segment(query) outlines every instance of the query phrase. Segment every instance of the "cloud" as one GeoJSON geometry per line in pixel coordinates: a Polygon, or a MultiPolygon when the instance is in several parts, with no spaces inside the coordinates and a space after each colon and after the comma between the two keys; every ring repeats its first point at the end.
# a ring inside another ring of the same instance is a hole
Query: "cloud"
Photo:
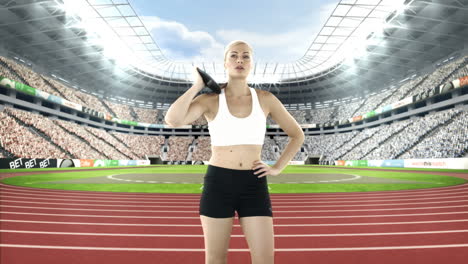
{"type": "Polygon", "coordinates": [[[252,46],[254,50],[254,60],[265,62],[279,62],[294,61],[300,58],[305,52],[312,40],[312,37],[310,33],[310,29],[304,29],[306,28],[288,32],[273,34],[266,34],[237,30],[221,30],[216,32],[217,36],[225,42],[228,43],[233,40],[238,39],[244,40],[252,46]]]}
{"type": "Polygon", "coordinates": [[[246,41],[253,46],[254,52],[254,60],[265,62],[293,62],[301,58],[306,52],[336,6],[338,2],[321,6],[319,11],[314,10],[309,15],[299,18],[297,22],[300,26],[286,32],[280,32],[276,34],[267,34],[238,30],[220,30],[215,33],[223,42],[228,43],[233,40],[237,39],[241,39],[246,41]],[[315,18],[318,16],[318,20],[315,18]]]}
{"type": "Polygon", "coordinates": [[[165,21],[155,16],[142,16],[141,19],[145,26],[150,32],[157,44],[162,50],[164,55],[169,59],[173,60],[192,61],[210,61],[222,59],[223,49],[224,51],[223,45],[216,41],[209,33],[201,31],[191,31],[183,24],[173,21],[165,21]]]}
{"type": "Polygon", "coordinates": [[[308,15],[297,19],[300,26],[293,28],[289,31],[274,34],[235,29],[226,29],[214,31],[214,36],[207,32],[201,31],[192,31],[185,25],[175,21],[167,21],[155,16],[144,16],[140,17],[145,25],[152,35],[158,45],[162,50],[164,55],[169,59],[177,61],[212,62],[222,63],[223,59],[225,45],[234,40],[239,39],[247,41],[254,49],[254,61],[261,62],[293,62],[302,57],[305,53],[335,7],[337,3],[321,5],[320,10],[314,10],[308,15]]]}

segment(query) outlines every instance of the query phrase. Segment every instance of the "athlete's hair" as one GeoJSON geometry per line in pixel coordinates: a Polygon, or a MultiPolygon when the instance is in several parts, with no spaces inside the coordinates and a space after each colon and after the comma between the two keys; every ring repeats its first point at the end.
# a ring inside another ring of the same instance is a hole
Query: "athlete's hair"
{"type": "Polygon", "coordinates": [[[248,46],[250,50],[251,54],[252,57],[253,55],[253,48],[246,42],[242,40],[235,40],[231,42],[226,46],[224,53],[224,61],[226,61],[226,57],[229,50],[234,46],[240,44],[244,44],[248,46]]]}

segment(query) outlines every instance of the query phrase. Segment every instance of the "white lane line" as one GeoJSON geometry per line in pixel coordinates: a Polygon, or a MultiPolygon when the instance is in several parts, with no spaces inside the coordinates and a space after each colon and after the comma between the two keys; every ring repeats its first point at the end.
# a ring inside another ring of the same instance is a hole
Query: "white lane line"
{"type": "MultiPolygon", "coordinates": [[[[457,191],[447,192],[449,193],[429,194],[425,195],[425,194],[402,195],[398,195],[378,196],[374,197],[368,196],[362,196],[359,198],[352,198],[355,200],[367,200],[370,198],[386,198],[384,199],[393,198],[407,198],[404,200],[412,199],[418,197],[429,197],[449,195],[458,194],[468,194],[468,188],[467,190],[457,191]]],[[[94,199],[102,196],[94,196],[84,197],[77,195],[64,195],[42,194],[43,193],[37,194],[20,193],[16,191],[10,191],[2,191],[3,193],[10,194],[21,195],[35,197],[62,197],[79,198],[83,198],[94,199]]],[[[196,197],[175,197],[171,196],[163,197],[156,197],[158,196],[143,198],[126,198],[126,200],[147,200],[148,198],[155,199],[175,200],[179,201],[184,200],[193,200],[199,198],[200,194],[196,197]]],[[[304,201],[305,198],[299,198],[296,196],[291,196],[287,198],[280,198],[274,195],[275,194],[270,194],[273,200],[280,201],[304,201]]],[[[324,200],[348,200],[352,197],[337,198],[319,197],[319,195],[314,196],[308,196],[306,199],[315,200],[319,199],[324,200]]],[[[121,199],[124,197],[102,197],[110,200],[115,199],[121,199]]]]}
{"type": "MultiPolygon", "coordinates": [[[[146,224],[120,223],[106,223],[98,222],[100,223],[80,222],[68,222],[46,221],[19,220],[12,219],[0,219],[0,222],[22,223],[45,224],[55,224],[78,225],[85,225],[118,226],[129,226],[152,227],[193,227],[202,227],[201,224],[146,224]]],[[[334,226],[356,226],[379,225],[398,225],[421,224],[451,223],[468,222],[468,219],[459,219],[455,220],[448,220],[426,221],[400,222],[386,222],[364,223],[352,223],[330,224],[274,224],[275,227],[285,227],[289,228],[294,227],[311,227],[334,226]]],[[[234,227],[242,227],[237,224],[233,224],[234,227]]]]}
{"type": "MultiPolygon", "coordinates": [[[[124,179],[118,178],[115,176],[122,175],[128,175],[128,173],[124,174],[120,174],[108,175],[107,178],[111,180],[116,180],[129,182],[144,183],[177,183],[175,182],[169,182],[151,181],[136,180],[124,179]]],[[[194,184],[196,184],[195,182],[194,184]]]]}
{"type": "MultiPolygon", "coordinates": [[[[329,234],[275,234],[274,237],[288,238],[289,237],[343,237],[366,236],[378,236],[401,235],[409,235],[432,234],[440,234],[463,233],[467,233],[468,230],[465,229],[461,230],[442,230],[430,231],[408,232],[398,232],[376,233],[349,233],[335,234],[337,233],[329,234]]],[[[0,230],[0,233],[10,233],[33,234],[58,235],[67,235],[90,236],[113,236],[136,237],[199,237],[203,238],[205,236],[202,234],[198,235],[188,234],[140,234],[118,233],[93,233],[71,232],[56,232],[40,231],[18,230],[0,230]]],[[[236,237],[243,238],[245,235],[231,235],[231,237],[236,237]]]]}
{"type": "Polygon", "coordinates": [[[67,197],[81,199],[79,200],[86,199],[98,199],[96,198],[111,200],[120,200],[124,199],[129,200],[144,201],[149,199],[154,200],[162,199],[167,200],[181,201],[184,200],[192,201],[200,197],[200,193],[198,196],[194,197],[176,197],[172,196],[162,197],[155,196],[151,197],[134,198],[114,197],[116,198],[110,197],[105,197],[95,196],[97,197],[91,196],[87,197],[72,195],[47,194],[26,194],[13,191],[2,191],[2,193],[0,196],[7,196],[3,194],[12,194],[21,196],[26,197],[67,197]]]}
{"type": "Polygon", "coordinates": [[[449,248],[468,247],[468,244],[446,244],[444,245],[432,245],[410,246],[404,246],[382,247],[362,247],[340,248],[293,248],[275,249],[275,251],[287,252],[292,251],[296,252],[299,251],[352,251],[379,250],[397,250],[420,249],[424,249],[445,248],[449,248]]]}
{"type": "MultiPolygon", "coordinates": [[[[295,183],[299,184],[304,183],[322,183],[335,182],[350,181],[357,180],[361,178],[361,176],[352,174],[342,174],[345,175],[350,175],[354,177],[336,180],[332,180],[314,181],[310,181],[292,182],[288,182],[291,183],[295,183]]],[[[179,183],[180,185],[180,182],[171,182],[153,181],[133,180],[119,178],[115,176],[124,175],[128,175],[128,173],[125,174],[120,174],[108,175],[107,178],[112,180],[127,181],[141,183],[167,183],[174,184],[179,183]]],[[[194,184],[202,184],[200,183],[191,183],[194,184]]]]}
{"type": "Polygon", "coordinates": [[[287,182],[290,183],[300,184],[303,183],[323,183],[336,182],[347,181],[351,181],[356,180],[361,178],[361,176],[352,174],[342,174],[345,175],[349,175],[354,176],[350,178],[346,178],[337,180],[329,180],[313,181],[309,181],[291,182],[287,182]]]}
{"type": "MultiPolygon", "coordinates": [[[[45,249],[57,249],[80,250],[93,250],[116,251],[160,251],[183,252],[205,252],[205,249],[201,248],[200,249],[188,248],[144,248],[100,247],[84,247],[62,246],[55,246],[33,245],[11,244],[0,244],[0,247],[26,248],[45,249]]],[[[444,245],[431,245],[409,246],[376,247],[360,247],[338,248],[275,248],[274,250],[277,252],[294,251],[292,252],[309,251],[355,251],[378,250],[397,250],[420,249],[449,248],[468,247],[468,244],[446,244],[444,245]]],[[[228,249],[229,252],[250,252],[250,249],[228,249]]]]}
{"type": "MultiPolygon", "coordinates": [[[[311,200],[315,201],[320,200],[339,200],[337,201],[346,200],[350,200],[350,198],[329,198],[331,199],[308,197],[310,198],[283,198],[279,199],[272,196],[271,199],[276,202],[283,201],[306,201],[311,200]]],[[[67,197],[72,198],[83,198],[78,196],[53,195],[47,195],[25,194],[18,193],[16,192],[4,191],[3,193],[16,195],[16,196],[28,198],[31,197],[59,197],[63,198],[67,197]]],[[[396,198],[405,197],[404,201],[405,200],[419,200],[415,197],[431,197],[442,196],[438,199],[444,199],[446,194],[435,194],[430,195],[414,195],[413,197],[403,196],[389,196],[384,198],[396,198]]],[[[170,200],[177,201],[196,201],[200,199],[200,196],[193,198],[175,198],[169,197],[165,198],[153,197],[149,199],[153,200],[157,200],[155,198],[163,200],[172,201],[170,200]]],[[[461,192],[453,192],[449,193],[450,195],[459,194],[468,194],[468,190],[461,192]]],[[[370,196],[365,198],[353,199],[355,201],[361,200],[369,201],[370,196]]],[[[147,201],[148,199],[138,198],[126,199],[129,200],[136,200],[147,201]]],[[[87,199],[95,199],[101,197],[90,197],[87,199]]],[[[110,198],[107,200],[120,199],[122,198],[110,198]]],[[[0,195],[1,197],[6,195],[0,195]]]]}
{"type": "MultiPolygon", "coordinates": [[[[353,194],[356,196],[367,195],[385,195],[394,193],[397,194],[425,193],[442,192],[449,191],[459,189],[468,189],[468,183],[455,185],[442,187],[423,188],[419,189],[401,190],[378,191],[364,192],[358,192],[353,194]]],[[[46,189],[41,189],[40,192],[64,193],[64,192],[72,194],[78,194],[82,195],[93,194],[93,191],[62,190],[46,189]]],[[[34,191],[38,189],[38,188],[9,185],[0,182],[0,189],[6,189],[4,188],[12,189],[28,191],[34,191]]],[[[340,197],[345,197],[353,193],[315,193],[322,195],[340,197]]],[[[108,192],[101,194],[104,195],[127,195],[127,193],[117,193],[115,194],[108,192]]],[[[299,197],[309,197],[307,193],[299,197]]],[[[133,194],[136,196],[146,195],[148,194],[133,194]]],[[[182,194],[174,193],[173,195],[184,195],[182,194]]],[[[153,194],[159,194],[158,192],[153,194]]],[[[301,194],[295,194],[296,196],[301,194]]],[[[185,195],[190,195],[189,193],[185,195]]],[[[276,195],[281,195],[280,193],[276,195]]]]}
{"type": "MultiPolygon", "coordinates": [[[[193,213],[196,212],[192,210],[186,211],[176,210],[178,211],[170,210],[127,210],[105,209],[93,209],[85,208],[87,209],[79,208],[66,208],[31,206],[20,206],[4,205],[0,204],[0,208],[2,207],[15,208],[32,209],[43,210],[57,210],[88,211],[96,211],[103,212],[101,211],[116,212],[136,212],[159,213],[193,213]]],[[[468,207],[468,205],[458,205],[454,206],[429,207],[407,208],[399,208],[377,209],[370,209],[348,210],[317,210],[295,211],[283,211],[275,210],[274,213],[310,213],[333,212],[355,212],[366,211],[364,212],[373,211],[389,211],[412,210],[427,210],[438,209],[457,208],[461,208],[468,207]]],[[[42,205],[46,203],[44,203],[38,203],[42,205]]]]}
{"type": "MultiPolygon", "coordinates": [[[[435,193],[449,193],[454,190],[468,190],[468,184],[463,184],[454,186],[420,189],[408,190],[386,191],[356,192],[344,193],[340,194],[334,193],[313,193],[301,195],[299,194],[289,194],[285,195],[281,194],[270,194],[276,198],[308,198],[320,196],[322,198],[336,198],[341,197],[345,198],[356,197],[360,197],[364,198],[371,197],[386,197],[393,194],[400,195],[428,194],[435,193]]],[[[120,192],[115,194],[111,194],[108,192],[105,194],[100,194],[100,192],[92,191],[61,190],[47,189],[40,190],[37,188],[31,188],[8,185],[0,183],[0,190],[4,189],[24,192],[45,194],[44,193],[67,195],[70,195],[96,197],[118,197],[122,198],[133,197],[139,197],[144,198],[148,197],[152,198],[157,197],[172,197],[170,198],[180,197],[184,198],[191,197],[197,197],[199,195],[170,193],[168,194],[161,193],[141,194],[136,194],[120,192]]]]}
{"type": "Polygon", "coordinates": [[[0,190],[9,190],[17,192],[25,192],[32,193],[49,194],[68,195],[85,196],[96,197],[97,196],[105,198],[108,197],[119,197],[123,198],[130,197],[138,197],[142,198],[155,197],[196,197],[200,195],[194,194],[166,193],[150,193],[146,194],[138,193],[114,192],[89,191],[67,190],[48,189],[44,189],[28,187],[24,187],[2,184],[4,183],[0,183],[0,190]]]}
{"type": "MultiPolygon", "coordinates": [[[[458,212],[450,212],[430,213],[408,214],[372,215],[362,215],[340,216],[334,216],[336,215],[328,216],[293,216],[281,217],[275,216],[274,219],[313,219],[336,218],[364,218],[387,217],[396,217],[419,216],[446,215],[461,214],[468,214],[468,211],[462,211],[458,212]]],[[[92,215],[84,214],[86,215],[64,214],[56,214],[40,213],[18,212],[2,211],[0,214],[6,214],[27,215],[40,216],[38,215],[47,216],[51,216],[74,217],[83,217],[112,218],[133,218],[156,219],[201,219],[198,217],[187,217],[157,216],[138,216],[116,215],[92,215]]],[[[196,211],[192,213],[197,213],[196,211]]]]}
{"type": "MultiPolygon", "coordinates": [[[[351,175],[355,177],[351,178],[337,180],[334,180],[334,182],[348,181],[352,181],[362,178],[360,175],[350,174],[344,174],[347,175],[351,175]]],[[[322,182],[324,182],[323,180],[322,182]]]]}
{"type": "MultiPolygon", "coordinates": [[[[277,202],[272,202],[275,208],[305,208],[334,207],[332,208],[343,207],[347,208],[350,207],[368,207],[375,206],[382,207],[387,206],[410,205],[417,205],[438,204],[459,203],[464,202],[468,202],[468,200],[456,200],[452,201],[431,202],[411,203],[401,203],[379,204],[369,204],[347,205],[313,205],[285,206],[277,205],[277,202]]],[[[131,206],[131,207],[156,208],[164,207],[165,208],[169,207],[172,208],[198,208],[199,204],[194,202],[192,205],[180,205],[182,206],[174,205],[135,205],[131,204],[105,205],[94,203],[89,204],[74,204],[75,205],[108,206],[126,207],[131,206]]],[[[0,202],[5,201],[23,203],[55,204],[70,205],[74,203],[56,203],[40,202],[24,201],[4,200],[0,199],[0,202]]],[[[61,200],[59,199],[46,199],[38,198],[41,200],[61,200]]],[[[100,201],[103,202],[108,202],[106,201],[100,201]]]]}
{"type": "MultiPolygon", "coordinates": [[[[392,199],[372,200],[368,199],[364,202],[382,202],[401,201],[418,200],[416,201],[429,200],[439,200],[443,199],[464,198],[468,197],[468,195],[454,195],[456,196],[436,197],[427,198],[409,199],[392,199]]],[[[338,203],[342,204],[343,203],[356,203],[362,201],[349,201],[350,199],[346,199],[346,201],[316,201],[318,199],[313,199],[314,201],[295,201],[289,202],[277,201],[274,199],[272,199],[272,202],[284,204],[310,204],[338,203]]],[[[15,195],[2,195],[2,197],[6,197],[18,199],[44,200],[49,200],[72,201],[91,201],[95,202],[97,199],[65,199],[43,198],[38,198],[25,196],[15,195]]],[[[163,203],[168,204],[173,204],[190,203],[191,201],[177,201],[172,202],[168,201],[150,201],[152,202],[146,200],[140,201],[117,200],[113,201],[99,201],[108,203],[112,202],[133,203],[155,203],[159,204],[163,203]]],[[[198,201],[192,201],[197,204],[198,204],[198,201]]],[[[155,200],[154,198],[150,200],[155,200]]]]}

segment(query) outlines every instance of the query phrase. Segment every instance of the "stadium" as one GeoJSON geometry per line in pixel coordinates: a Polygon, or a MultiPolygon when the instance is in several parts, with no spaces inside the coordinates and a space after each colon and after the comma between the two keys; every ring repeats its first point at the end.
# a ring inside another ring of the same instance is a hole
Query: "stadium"
{"type": "MultiPolygon", "coordinates": [[[[171,33],[160,37],[152,31],[162,21],[149,20],[140,0],[0,0],[0,263],[81,263],[205,263],[204,237],[198,211],[206,171],[213,153],[208,119],[203,115],[192,123],[175,126],[168,124],[165,117],[171,105],[193,85],[192,67],[199,67],[221,84],[229,80],[222,63],[223,46],[232,40],[227,37],[217,42],[195,42],[199,45],[211,43],[209,47],[186,60],[181,56],[183,43],[192,39],[170,39],[171,33]]],[[[289,43],[300,42],[297,53],[284,53],[283,58],[260,59],[253,64],[248,81],[250,87],[273,94],[300,126],[305,136],[303,143],[290,159],[283,155],[293,139],[272,115],[267,116],[261,162],[273,167],[280,159],[288,164],[278,175],[266,177],[274,216],[275,263],[466,263],[468,259],[468,75],[468,0],[335,0],[330,0],[323,21],[315,17],[307,18],[317,25],[317,32],[299,30],[294,41],[277,39],[282,35],[269,36],[281,48],[287,51],[289,43]]],[[[239,218],[235,216],[227,259],[229,263],[262,263],[255,260],[239,218]]],[[[237,39],[245,39],[260,51],[267,40],[225,30],[237,39]]],[[[199,2],[205,16],[212,12],[222,13],[215,5],[199,2]]],[[[265,14],[274,10],[271,2],[263,7],[265,14]]],[[[197,96],[213,93],[206,86],[197,96]]],[[[154,3],[163,11],[165,6],[170,3],[154,3]]]]}

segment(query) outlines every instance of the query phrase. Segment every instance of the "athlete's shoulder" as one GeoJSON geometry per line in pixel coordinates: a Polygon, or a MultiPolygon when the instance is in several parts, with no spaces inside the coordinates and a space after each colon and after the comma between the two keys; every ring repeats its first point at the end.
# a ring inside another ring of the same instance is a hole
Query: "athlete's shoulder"
{"type": "Polygon", "coordinates": [[[270,102],[277,98],[276,97],[274,94],[269,91],[264,90],[256,89],[258,96],[265,101],[270,102]]]}
{"type": "Polygon", "coordinates": [[[258,96],[261,96],[262,98],[266,98],[265,97],[273,95],[272,93],[268,91],[255,88],[254,88],[258,96]]]}

